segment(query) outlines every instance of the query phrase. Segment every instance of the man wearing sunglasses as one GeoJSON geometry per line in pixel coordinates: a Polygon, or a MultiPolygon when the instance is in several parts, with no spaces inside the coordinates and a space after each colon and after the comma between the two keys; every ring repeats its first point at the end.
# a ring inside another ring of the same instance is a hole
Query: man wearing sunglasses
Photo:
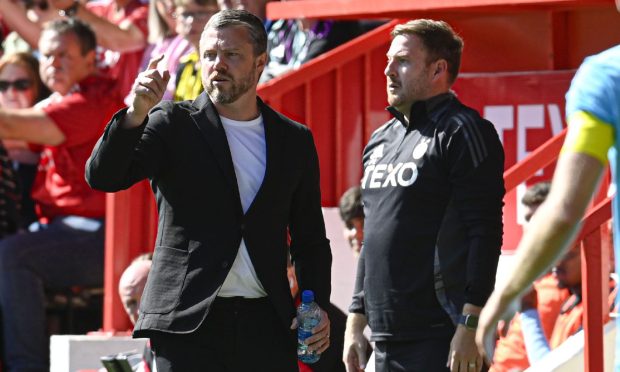
{"type": "MultiPolygon", "coordinates": [[[[39,44],[41,58],[40,71],[43,81],[53,92],[51,96],[33,108],[17,109],[0,108],[0,139],[12,139],[25,141],[41,149],[41,159],[32,194],[40,221],[31,225],[28,232],[7,237],[0,241],[0,311],[2,312],[5,362],[4,371],[49,371],[43,292],[43,288],[67,288],[73,286],[101,286],[103,277],[103,220],[105,208],[105,195],[89,188],[82,175],[86,160],[107,120],[119,107],[120,96],[113,93],[114,81],[96,74],[95,59],[96,38],[89,26],[77,20],[59,20],[47,24],[43,30],[39,44]]],[[[19,82],[0,84],[0,89],[24,87],[27,83],[19,82]]]]}

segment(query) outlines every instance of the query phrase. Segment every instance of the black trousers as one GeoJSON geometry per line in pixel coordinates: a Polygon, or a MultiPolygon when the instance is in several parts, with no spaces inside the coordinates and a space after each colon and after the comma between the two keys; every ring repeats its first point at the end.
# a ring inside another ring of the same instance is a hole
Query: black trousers
{"type": "Polygon", "coordinates": [[[173,334],[158,332],[151,335],[151,343],[155,353],[158,372],[255,372],[297,372],[296,339],[295,331],[283,326],[269,299],[218,298],[214,302],[207,317],[199,329],[190,334],[173,334]]]}
{"type": "MultiPolygon", "coordinates": [[[[375,344],[375,372],[449,372],[447,365],[450,349],[450,344],[455,332],[453,328],[447,327],[443,329],[438,330],[429,338],[418,340],[396,341],[377,341],[375,344]]],[[[488,366],[483,366],[481,372],[488,372],[488,366]]]]}
{"type": "Polygon", "coordinates": [[[375,372],[445,372],[450,370],[446,366],[448,359],[450,348],[450,343],[454,333],[454,329],[450,327],[436,329],[430,337],[417,340],[395,341],[377,341],[375,344],[375,372]]]}

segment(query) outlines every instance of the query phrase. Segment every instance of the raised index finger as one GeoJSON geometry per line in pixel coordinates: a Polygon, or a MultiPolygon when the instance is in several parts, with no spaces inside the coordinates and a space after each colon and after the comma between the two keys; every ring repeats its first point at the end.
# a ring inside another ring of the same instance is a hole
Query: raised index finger
{"type": "Polygon", "coordinates": [[[158,56],[153,58],[149,61],[148,68],[150,70],[156,69],[158,63],[163,59],[164,55],[165,54],[161,54],[158,56]]]}

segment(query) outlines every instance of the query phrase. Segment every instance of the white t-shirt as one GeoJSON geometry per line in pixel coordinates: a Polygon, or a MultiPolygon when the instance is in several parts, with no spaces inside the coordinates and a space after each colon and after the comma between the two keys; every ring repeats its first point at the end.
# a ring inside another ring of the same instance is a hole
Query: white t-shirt
{"type": "MultiPolygon", "coordinates": [[[[266,147],[264,126],[262,116],[250,121],[236,121],[220,116],[225,131],[231,154],[237,181],[243,212],[247,212],[263,182],[266,168],[266,147]]],[[[234,262],[217,296],[226,297],[242,296],[248,298],[256,298],[268,296],[257,276],[249,255],[244,239],[242,238],[238,252],[234,262]]]]}

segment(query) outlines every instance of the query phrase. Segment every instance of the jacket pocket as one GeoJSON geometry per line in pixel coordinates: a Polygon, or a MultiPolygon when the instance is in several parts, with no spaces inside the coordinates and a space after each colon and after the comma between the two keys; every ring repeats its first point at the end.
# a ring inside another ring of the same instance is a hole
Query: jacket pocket
{"type": "Polygon", "coordinates": [[[188,266],[189,255],[188,251],[162,246],[158,246],[155,250],[152,266],[148,276],[147,282],[141,302],[140,310],[145,313],[158,314],[169,313],[178,305],[188,266]]]}

